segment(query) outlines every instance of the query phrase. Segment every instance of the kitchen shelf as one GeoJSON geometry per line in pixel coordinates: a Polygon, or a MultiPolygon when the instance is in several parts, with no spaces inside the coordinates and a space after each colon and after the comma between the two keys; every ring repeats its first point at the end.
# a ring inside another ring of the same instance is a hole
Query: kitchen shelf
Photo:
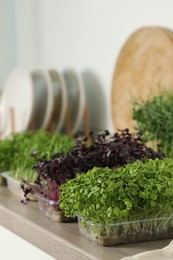
{"type": "Polygon", "coordinates": [[[169,239],[150,242],[123,245],[112,247],[104,247],[99,245],[95,242],[89,240],[85,237],[79,234],[78,225],[77,223],[57,223],[46,217],[40,213],[37,202],[33,202],[26,206],[20,203],[20,198],[14,195],[6,187],[0,186],[0,224],[37,247],[44,251],[56,259],[73,260],[91,260],[118,260],[123,257],[136,254],[145,251],[163,248],[169,244],[171,240],[169,239]]]}

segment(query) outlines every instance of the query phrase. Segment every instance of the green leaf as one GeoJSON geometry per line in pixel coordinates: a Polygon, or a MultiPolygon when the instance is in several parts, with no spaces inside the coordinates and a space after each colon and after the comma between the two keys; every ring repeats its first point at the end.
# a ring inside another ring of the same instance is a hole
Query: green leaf
{"type": "Polygon", "coordinates": [[[153,201],[157,199],[157,195],[153,193],[152,194],[151,192],[150,197],[153,201]]]}

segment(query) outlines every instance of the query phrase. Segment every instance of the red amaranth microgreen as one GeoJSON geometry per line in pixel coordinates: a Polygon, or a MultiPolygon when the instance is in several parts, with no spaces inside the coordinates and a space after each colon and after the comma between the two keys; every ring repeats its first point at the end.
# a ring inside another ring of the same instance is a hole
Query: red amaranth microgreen
{"type": "Polygon", "coordinates": [[[23,204],[27,204],[30,200],[28,195],[34,194],[40,196],[49,200],[58,201],[59,201],[60,193],[60,192],[55,181],[48,181],[36,184],[37,183],[29,183],[25,181],[24,180],[21,184],[21,187],[24,193],[25,200],[24,198],[22,201],[23,204]]]}
{"type": "Polygon", "coordinates": [[[91,132],[88,138],[82,138],[76,140],[76,146],[69,152],[65,154],[60,153],[56,154],[49,160],[41,159],[36,162],[33,167],[38,173],[38,181],[50,179],[56,181],[59,186],[69,179],[73,179],[76,175],[82,172],[86,172],[94,167],[104,167],[117,168],[128,163],[131,163],[137,160],[141,160],[144,161],[148,159],[163,158],[163,154],[159,152],[156,152],[150,148],[149,148],[141,141],[141,137],[140,133],[130,133],[128,129],[120,130],[113,135],[106,131],[99,133],[95,133],[91,132]]]}

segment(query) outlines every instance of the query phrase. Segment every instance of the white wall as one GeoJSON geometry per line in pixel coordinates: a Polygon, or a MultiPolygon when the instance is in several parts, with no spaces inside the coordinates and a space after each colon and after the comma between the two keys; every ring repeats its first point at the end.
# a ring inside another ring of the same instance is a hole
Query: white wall
{"type": "Polygon", "coordinates": [[[123,44],[133,31],[142,26],[151,25],[158,25],[173,28],[173,20],[172,16],[173,4],[173,0],[74,0],[0,0],[0,14],[3,22],[0,28],[1,39],[0,44],[0,54],[1,59],[0,64],[0,86],[2,86],[10,70],[15,66],[22,65],[31,68],[41,64],[47,67],[54,66],[60,70],[70,67],[74,67],[80,72],[85,74],[90,73],[99,82],[105,101],[101,99],[102,107],[100,114],[104,115],[100,121],[100,128],[107,128],[112,130],[111,115],[111,103],[110,99],[112,79],[113,72],[117,57],[123,44]]]}
{"type": "Polygon", "coordinates": [[[15,65],[16,61],[16,49],[15,34],[14,19],[15,21],[14,12],[14,2],[11,0],[0,0],[0,88],[2,88],[4,81],[4,80],[8,75],[15,65]]]}
{"type": "Polygon", "coordinates": [[[123,44],[133,31],[142,26],[153,25],[165,26],[173,29],[173,19],[172,15],[173,5],[173,0],[79,0],[16,0],[17,12],[16,10],[17,18],[18,62],[27,66],[31,66],[34,64],[40,64],[49,67],[54,66],[60,70],[70,67],[74,67],[81,73],[91,72],[101,85],[106,104],[103,104],[104,111],[102,111],[104,120],[100,124],[100,128],[105,128],[112,129],[111,116],[111,103],[110,99],[111,91],[112,77],[117,57],[123,44]]]}

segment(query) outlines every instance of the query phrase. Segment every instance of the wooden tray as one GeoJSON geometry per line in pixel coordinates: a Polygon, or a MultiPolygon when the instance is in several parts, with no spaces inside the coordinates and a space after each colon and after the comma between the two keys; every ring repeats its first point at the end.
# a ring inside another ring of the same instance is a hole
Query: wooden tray
{"type": "Polygon", "coordinates": [[[128,127],[131,131],[135,131],[135,123],[132,118],[132,100],[141,98],[145,100],[153,95],[157,95],[162,89],[173,89],[173,32],[166,28],[151,26],[138,29],[131,35],[124,45],[117,60],[113,75],[112,84],[111,102],[112,116],[112,121],[114,129],[123,129],[128,127]]]}

